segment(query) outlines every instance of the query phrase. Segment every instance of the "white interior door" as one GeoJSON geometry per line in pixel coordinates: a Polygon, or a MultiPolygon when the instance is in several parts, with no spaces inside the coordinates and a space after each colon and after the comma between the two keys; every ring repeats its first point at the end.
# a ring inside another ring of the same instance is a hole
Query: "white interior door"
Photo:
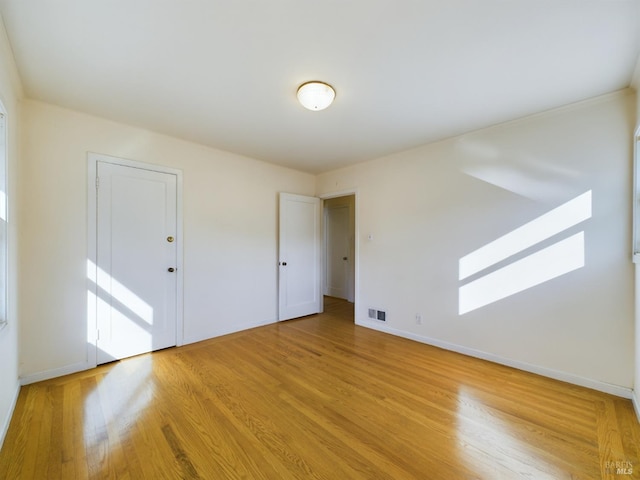
{"type": "Polygon", "coordinates": [[[175,175],[99,161],[97,165],[97,287],[97,364],[176,345],[177,255],[176,243],[177,211],[177,179],[175,175]]]}
{"type": "Polygon", "coordinates": [[[319,198],[284,193],[280,193],[279,218],[279,320],[285,320],[319,312],[321,308],[320,265],[321,256],[320,225],[320,202],[319,198]]]}
{"type": "Polygon", "coordinates": [[[348,299],[349,293],[350,247],[350,215],[349,206],[342,206],[330,207],[326,209],[326,221],[325,225],[326,245],[326,253],[325,260],[326,264],[325,289],[325,294],[339,298],[348,299]]]}

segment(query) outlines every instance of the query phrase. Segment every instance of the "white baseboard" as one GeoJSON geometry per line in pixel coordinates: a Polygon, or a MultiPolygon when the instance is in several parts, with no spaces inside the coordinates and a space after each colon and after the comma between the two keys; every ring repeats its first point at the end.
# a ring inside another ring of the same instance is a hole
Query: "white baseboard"
{"type": "MultiPolygon", "coordinates": [[[[20,385],[26,385],[83,371],[97,367],[95,363],[84,362],[32,374],[20,376],[20,385]]],[[[253,322],[249,322],[228,328],[222,328],[209,333],[207,337],[190,339],[183,338],[182,346],[237,332],[274,323],[278,320],[272,319],[268,320],[253,322]]]]}
{"type": "Polygon", "coordinates": [[[96,365],[88,362],[84,362],[67,366],[27,375],[19,377],[21,385],[26,385],[74,373],[97,367],[96,365]]]}
{"type": "Polygon", "coordinates": [[[15,392],[14,397],[6,416],[3,422],[2,427],[0,431],[0,450],[3,444],[10,425],[11,420],[16,406],[19,395],[20,389],[20,385],[18,385],[15,392]]]}
{"type": "Polygon", "coordinates": [[[635,411],[637,417],[639,422],[640,422],[640,386],[638,386],[633,392],[632,398],[631,398],[635,411]]]}
{"type": "MultiPolygon", "coordinates": [[[[355,321],[358,325],[437,347],[447,350],[525,371],[572,384],[588,388],[631,400],[633,396],[632,389],[587,378],[576,375],[518,361],[440,340],[392,328],[378,322],[364,321],[355,321]]],[[[638,404],[635,411],[638,412],[638,404]]]]}
{"type": "Polygon", "coordinates": [[[207,333],[208,336],[192,338],[183,338],[183,345],[191,344],[215,338],[226,335],[235,333],[246,330],[271,324],[277,323],[277,319],[270,319],[254,322],[247,322],[229,327],[221,328],[215,330],[207,333]]]}

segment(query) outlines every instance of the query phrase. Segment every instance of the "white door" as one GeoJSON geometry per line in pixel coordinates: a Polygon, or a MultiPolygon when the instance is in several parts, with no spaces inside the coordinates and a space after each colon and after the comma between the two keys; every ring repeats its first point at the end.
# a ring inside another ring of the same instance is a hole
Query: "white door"
{"type": "Polygon", "coordinates": [[[326,277],[325,294],[339,298],[348,299],[349,295],[350,245],[350,214],[348,206],[327,207],[326,212],[325,236],[326,234],[326,254],[325,258],[326,266],[326,277]]]}
{"type": "Polygon", "coordinates": [[[320,235],[320,199],[313,197],[309,197],[284,193],[280,193],[279,218],[279,320],[285,320],[319,312],[321,308],[320,265],[320,250],[321,246],[320,235]]]}
{"type": "Polygon", "coordinates": [[[98,364],[176,345],[176,321],[177,280],[176,275],[177,179],[175,175],[99,161],[97,165],[97,294],[98,364]]]}

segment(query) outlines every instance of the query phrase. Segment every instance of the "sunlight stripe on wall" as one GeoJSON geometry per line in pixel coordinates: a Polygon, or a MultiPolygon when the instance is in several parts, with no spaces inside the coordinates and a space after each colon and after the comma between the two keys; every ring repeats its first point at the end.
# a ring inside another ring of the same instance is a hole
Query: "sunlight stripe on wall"
{"type": "Polygon", "coordinates": [[[582,267],[585,266],[584,232],[580,232],[482,277],[459,288],[459,314],[461,315],[525,290],[582,267]]]}
{"type": "Polygon", "coordinates": [[[588,191],[552,210],[486,245],[463,257],[459,261],[459,280],[462,280],[501,261],[557,234],[591,217],[592,213],[592,192],[588,191]]]}

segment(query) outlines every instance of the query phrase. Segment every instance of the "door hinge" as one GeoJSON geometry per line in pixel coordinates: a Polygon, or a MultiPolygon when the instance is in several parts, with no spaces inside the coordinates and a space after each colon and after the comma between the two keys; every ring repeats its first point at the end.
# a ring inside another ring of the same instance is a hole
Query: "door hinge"
{"type": "Polygon", "coordinates": [[[97,342],[100,338],[100,331],[98,328],[96,331],[96,340],[97,342]]]}
{"type": "Polygon", "coordinates": [[[100,181],[99,177],[96,177],[95,185],[97,189],[98,188],[99,188],[100,181]]]}

